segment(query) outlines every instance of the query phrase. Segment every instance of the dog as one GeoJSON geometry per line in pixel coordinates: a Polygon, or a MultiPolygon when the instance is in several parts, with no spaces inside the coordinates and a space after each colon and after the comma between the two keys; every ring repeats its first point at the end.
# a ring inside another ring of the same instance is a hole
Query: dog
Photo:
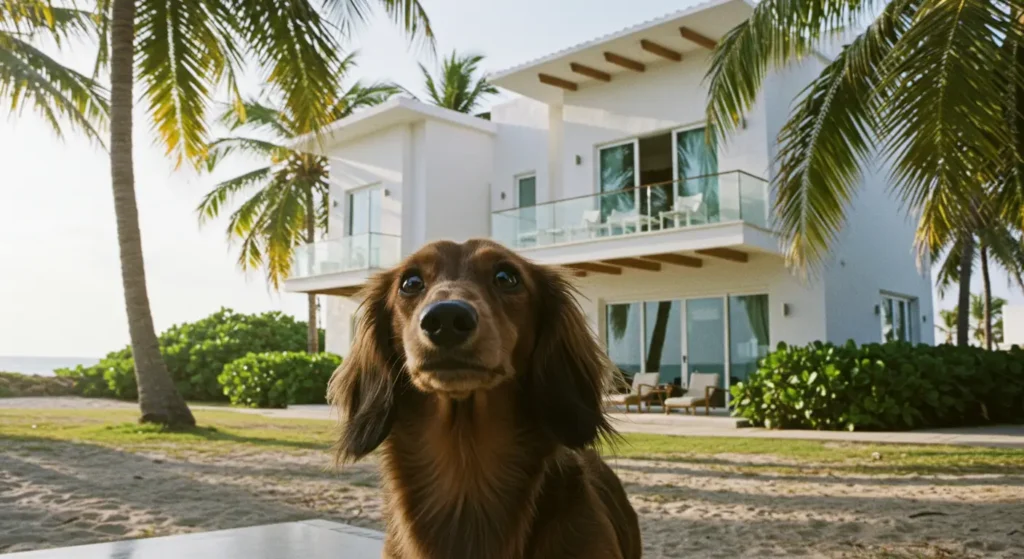
{"type": "Polygon", "coordinates": [[[351,354],[333,375],[328,390],[329,401],[342,410],[337,460],[353,462],[380,448],[386,527],[383,558],[426,559],[634,559],[642,556],[639,522],[619,479],[593,448],[598,440],[616,437],[602,406],[602,393],[612,367],[588,326],[568,280],[555,269],[538,265],[489,240],[473,239],[461,244],[447,241],[431,242],[390,271],[379,273],[368,282],[351,354]]]}

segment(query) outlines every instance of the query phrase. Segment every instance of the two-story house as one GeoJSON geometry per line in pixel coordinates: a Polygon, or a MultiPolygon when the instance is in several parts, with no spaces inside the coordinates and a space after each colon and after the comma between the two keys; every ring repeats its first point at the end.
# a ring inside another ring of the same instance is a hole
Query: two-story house
{"type": "Polygon", "coordinates": [[[866,175],[824,271],[805,280],[786,268],[772,224],[772,195],[769,184],[779,131],[794,99],[827,62],[827,52],[768,78],[759,101],[726,146],[707,143],[704,125],[707,64],[716,41],[752,12],[744,0],[716,0],[555,53],[491,76],[493,83],[520,96],[491,110],[490,121],[400,98],[333,123],[321,144],[306,142],[307,149],[329,156],[331,173],[329,239],[299,249],[288,291],[326,294],[327,350],[345,355],[351,342],[357,290],[377,269],[388,268],[429,240],[492,237],[534,261],[567,267],[577,276],[586,313],[613,361],[625,371],[659,372],[661,381],[685,384],[690,371],[717,372],[726,386],[746,377],[766,351],[780,342],[802,344],[815,340],[873,342],[894,338],[932,344],[932,294],[928,269],[919,270],[912,247],[914,223],[888,194],[884,175],[866,175]]]}

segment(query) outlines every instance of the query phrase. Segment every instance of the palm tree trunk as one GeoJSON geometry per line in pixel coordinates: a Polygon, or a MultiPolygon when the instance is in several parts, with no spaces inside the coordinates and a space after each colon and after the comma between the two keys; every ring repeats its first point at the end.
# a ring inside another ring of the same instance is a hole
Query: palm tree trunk
{"type": "Polygon", "coordinates": [[[650,344],[645,365],[645,372],[660,372],[661,361],[671,309],[671,302],[664,302],[659,302],[657,309],[655,325],[652,331],[650,344]]]}
{"type": "Polygon", "coordinates": [[[986,349],[992,351],[994,341],[992,327],[992,305],[991,288],[987,253],[987,249],[983,244],[980,248],[981,267],[983,279],[983,292],[984,302],[983,319],[985,342],[986,349]]]}
{"type": "Polygon", "coordinates": [[[112,7],[110,58],[111,85],[110,148],[111,177],[120,254],[122,278],[141,414],[140,422],[158,423],[173,427],[195,425],[195,420],[187,405],[176,388],[160,353],[153,323],[147,291],[142,248],[134,186],[132,139],[134,28],[135,6],[134,0],[114,0],[112,7]]]}
{"type": "Polygon", "coordinates": [[[957,317],[957,346],[969,346],[970,318],[970,284],[975,245],[973,234],[965,233],[962,242],[962,250],[961,254],[957,317]]]}
{"type": "MultiPolygon", "coordinates": [[[[314,354],[319,352],[319,331],[317,325],[317,305],[316,296],[313,292],[308,294],[307,353],[314,354]]],[[[306,242],[311,243],[315,242],[315,214],[313,193],[311,188],[306,199],[306,242]]]]}

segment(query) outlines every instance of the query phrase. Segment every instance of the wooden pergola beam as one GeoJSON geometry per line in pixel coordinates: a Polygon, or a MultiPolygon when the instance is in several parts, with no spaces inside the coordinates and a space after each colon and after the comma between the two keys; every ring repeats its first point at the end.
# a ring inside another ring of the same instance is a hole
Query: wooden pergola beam
{"type": "Polygon", "coordinates": [[[716,248],[714,249],[708,249],[696,250],[697,253],[735,262],[744,263],[748,262],[749,258],[748,254],[744,252],[727,248],[716,248]]]}
{"type": "Polygon", "coordinates": [[[588,272],[601,273],[615,275],[622,275],[622,268],[606,264],[590,262],[579,263],[566,265],[567,268],[588,272]]]}
{"type": "Polygon", "coordinates": [[[672,61],[679,62],[682,60],[682,54],[657,43],[644,39],[643,38],[640,42],[642,49],[653,54],[657,55],[672,61]]]}
{"type": "Polygon", "coordinates": [[[578,87],[576,83],[560,78],[539,72],[538,77],[540,82],[545,84],[550,85],[571,91],[577,91],[578,87]]]}
{"type": "Polygon", "coordinates": [[[656,272],[661,270],[661,264],[654,262],[647,261],[636,258],[617,258],[615,259],[607,259],[602,262],[619,266],[642,270],[656,272]]]}
{"type": "Polygon", "coordinates": [[[627,69],[639,72],[644,72],[646,69],[645,65],[639,62],[611,52],[604,52],[604,57],[607,62],[620,66],[627,69]]]}
{"type": "Polygon", "coordinates": [[[679,28],[680,33],[682,37],[707,49],[712,50],[717,46],[717,41],[707,37],[687,27],[684,26],[679,28]]]}
{"type": "Polygon", "coordinates": [[[611,75],[607,73],[579,63],[571,62],[570,67],[573,72],[595,79],[606,82],[611,82],[611,75]]]}
{"type": "Polygon", "coordinates": [[[664,263],[694,268],[699,268],[703,266],[703,260],[694,257],[682,255],[674,253],[664,253],[664,254],[645,255],[642,258],[656,262],[664,263]]]}

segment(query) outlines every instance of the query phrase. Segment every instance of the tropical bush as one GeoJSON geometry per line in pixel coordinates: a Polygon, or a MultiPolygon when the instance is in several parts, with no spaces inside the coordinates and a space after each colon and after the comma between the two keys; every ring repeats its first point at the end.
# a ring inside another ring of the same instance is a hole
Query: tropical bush
{"type": "Polygon", "coordinates": [[[841,346],[816,342],[805,347],[792,347],[782,344],[763,359],[758,370],[745,381],[731,387],[735,414],[767,428],[796,428],[830,430],[898,430],[915,428],[1024,422],[1024,351],[1015,346],[1008,351],[989,351],[973,347],[911,345],[906,343],[873,344],[858,346],[851,342],[841,346]]]}
{"type": "MultiPolygon", "coordinates": [[[[224,308],[199,321],[172,326],[159,336],[159,346],[173,380],[183,397],[190,400],[209,401],[226,401],[223,389],[217,380],[227,364],[250,353],[282,351],[303,351],[306,347],[306,323],[277,311],[258,314],[242,314],[224,308]]],[[[76,391],[83,396],[100,397],[112,397],[131,400],[137,398],[137,389],[131,350],[130,346],[110,353],[96,365],[55,371],[57,375],[74,378],[76,382],[76,391]]],[[[324,333],[320,330],[320,343],[322,348],[324,333]]]]}
{"type": "Polygon", "coordinates": [[[30,375],[8,372],[0,372],[0,397],[27,397],[50,396],[62,396],[74,394],[73,389],[73,382],[69,379],[59,377],[30,375]]]}
{"type": "Polygon", "coordinates": [[[299,352],[273,352],[259,354],[251,353],[226,365],[219,379],[224,393],[233,404],[251,407],[284,407],[297,404],[326,404],[326,391],[331,375],[341,362],[341,357],[329,353],[311,354],[299,352]]]}

